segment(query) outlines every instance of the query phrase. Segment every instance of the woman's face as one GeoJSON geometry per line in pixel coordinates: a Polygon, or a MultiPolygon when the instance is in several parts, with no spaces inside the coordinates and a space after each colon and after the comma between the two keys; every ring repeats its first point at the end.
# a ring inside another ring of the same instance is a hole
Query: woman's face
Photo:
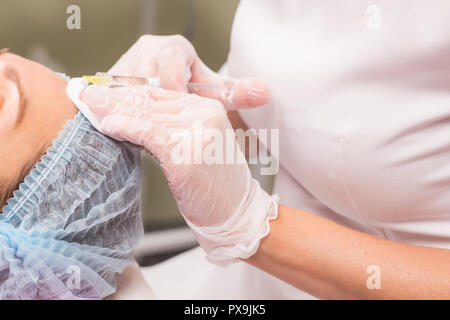
{"type": "Polygon", "coordinates": [[[10,53],[0,53],[0,193],[9,186],[16,185],[22,174],[33,167],[58,134],[67,120],[73,118],[77,111],[75,107],[66,94],[66,81],[50,70],[38,64],[10,53]]]}

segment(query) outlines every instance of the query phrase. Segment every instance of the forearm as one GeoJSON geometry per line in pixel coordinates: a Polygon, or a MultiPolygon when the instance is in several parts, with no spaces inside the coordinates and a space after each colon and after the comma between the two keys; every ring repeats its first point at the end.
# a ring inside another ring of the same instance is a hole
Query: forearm
{"type": "Polygon", "coordinates": [[[280,205],[278,219],[271,221],[271,233],[263,239],[257,253],[245,261],[317,297],[327,299],[355,298],[360,299],[450,299],[450,250],[408,245],[364,234],[339,225],[331,221],[312,214],[280,205]],[[368,289],[367,280],[371,275],[367,273],[368,266],[375,266],[380,269],[381,289],[368,289]]]}

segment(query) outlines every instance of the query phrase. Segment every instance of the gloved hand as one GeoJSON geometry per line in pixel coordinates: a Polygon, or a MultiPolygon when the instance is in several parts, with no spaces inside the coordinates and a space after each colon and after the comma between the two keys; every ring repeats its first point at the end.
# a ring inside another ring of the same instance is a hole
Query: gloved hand
{"type": "Polygon", "coordinates": [[[234,132],[223,107],[219,101],[190,94],[146,87],[133,87],[111,88],[100,86],[88,86],[81,95],[81,100],[88,105],[100,122],[102,132],[114,138],[127,141],[144,147],[159,160],[172,192],[187,223],[191,228],[205,252],[209,261],[225,265],[239,258],[247,258],[256,252],[261,238],[268,234],[269,230],[268,220],[277,217],[277,200],[268,195],[252,177],[248,166],[235,138],[234,132]]]}
{"type": "Polygon", "coordinates": [[[222,85],[230,89],[231,95],[223,95],[221,91],[211,92],[194,92],[199,95],[220,100],[228,110],[260,106],[265,104],[271,99],[271,92],[268,86],[259,80],[250,78],[234,79],[222,76],[212,71],[201,61],[190,42],[182,36],[162,36],[144,35],[120,59],[108,72],[114,75],[149,77],[159,77],[162,88],[178,91],[187,92],[187,82],[222,85]]]}

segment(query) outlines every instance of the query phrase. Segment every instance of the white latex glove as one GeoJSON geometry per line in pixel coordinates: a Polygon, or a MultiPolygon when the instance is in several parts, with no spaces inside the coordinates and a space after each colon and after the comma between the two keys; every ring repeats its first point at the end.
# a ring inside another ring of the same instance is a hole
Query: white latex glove
{"type": "Polygon", "coordinates": [[[89,86],[82,93],[81,100],[88,105],[101,123],[101,131],[114,138],[127,141],[144,147],[159,160],[172,192],[185,219],[205,251],[209,261],[225,265],[239,258],[247,258],[257,251],[261,238],[267,235],[269,231],[268,220],[277,217],[277,200],[268,195],[252,177],[248,166],[235,138],[233,130],[222,105],[219,101],[194,95],[160,89],[152,89],[148,87],[110,88],[102,86],[89,86]],[[210,153],[206,151],[208,146],[213,146],[212,141],[207,138],[210,133],[224,139],[229,135],[228,143],[223,142],[223,148],[218,148],[218,154],[223,150],[223,156],[216,161],[207,157],[210,153]],[[231,152],[235,153],[234,161],[230,164],[224,163],[231,152]],[[183,159],[181,150],[188,150],[187,157],[183,159]]]}
{"type": "Polygon", "coordinates": [[[223,85],[230,94],[226,94],[222,91],[194,92],[199,95],[220,100],[228,110],[260,106],[265,104],[271,99],[271,92],[268,86],[259,80],[250,78],[233,79],[219,75],[208,68],[199,58],[194,48],[188,40],[179,35],[169,36],[161,36],[145,35],[140,38],[119,60],[110,70],[109,73],[115,75],[149,77],[159,77],[162,88],[178,91],[187,92],[186,83],[191,82],[208,84],[223,85]]]}

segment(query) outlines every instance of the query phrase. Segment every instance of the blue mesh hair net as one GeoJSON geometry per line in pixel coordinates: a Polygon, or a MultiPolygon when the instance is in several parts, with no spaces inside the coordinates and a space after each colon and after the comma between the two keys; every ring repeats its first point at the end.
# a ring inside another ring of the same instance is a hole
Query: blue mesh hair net
{"type": "Polygon", "coordinates": [[[74,119],[68,121],[51,147],[8,202],[0,216],[0,299],[100,299],[115,292],[115,275],[134,262],[133,250],[143,235],[143,226],[141,216],[141,173],[139,152],[123,144],[108,138],[96,131],[80,112],[74,119]]]}

